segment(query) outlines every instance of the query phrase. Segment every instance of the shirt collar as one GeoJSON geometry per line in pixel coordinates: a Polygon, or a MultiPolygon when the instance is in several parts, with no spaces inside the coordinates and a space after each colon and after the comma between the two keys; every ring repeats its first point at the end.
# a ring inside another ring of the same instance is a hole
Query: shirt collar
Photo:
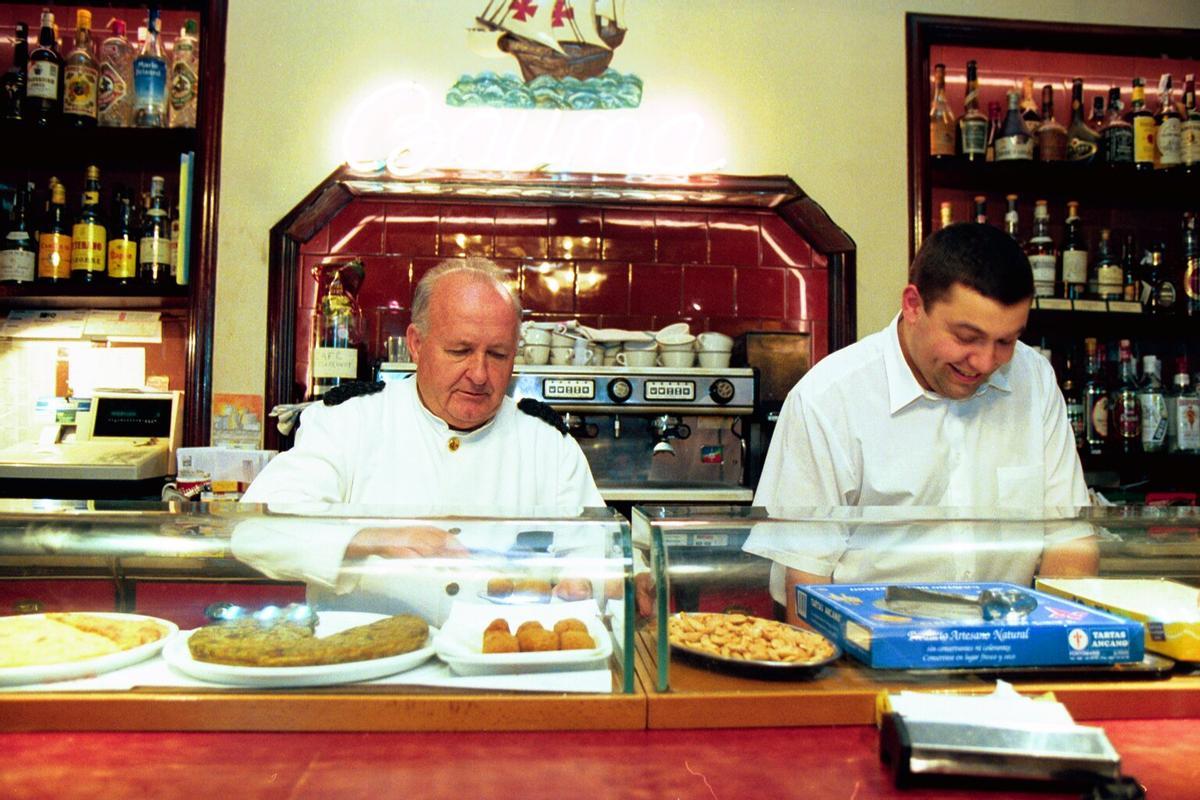
{"type": "Polygon", "coordinates": [[[493,418],[483,425],[471,431],[460,431],[452,428],[442,419],[429,410],[424,404],[420,397],[417,386],[415,375],[404,382],[411,384],[412,401],[418,410],[420,418],[439,435],[449,437],[456,437],[461,441],[469,441],[483,437],[494,426],[496,419],[503,410],[503,406],[493,418]]]}
{"type": "MultiPolygon", "coordinates": [[[[934,392],[923,389],[904,356],[900,344],[899,333],[900,313],[893,318],[885,338],[883,353],[889,399],[889,413],[894,415],[907,406],[922,397],[937,401],[955,402],[934,392]]],[[[1012,361],[995,371],[970,399],[981,396],[991,387],[1000,391],[1012,392],[1008,374],[1012,361]]]]}

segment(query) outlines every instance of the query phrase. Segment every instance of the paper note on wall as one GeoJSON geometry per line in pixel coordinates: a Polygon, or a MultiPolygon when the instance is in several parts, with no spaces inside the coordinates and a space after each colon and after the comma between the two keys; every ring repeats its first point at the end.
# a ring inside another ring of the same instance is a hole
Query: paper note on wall
{"type": "Polygon", "coordinates": [[[101,347],[75,350],[69,356],[68,383],[74,396],[90,397],[95,389],[106,389],[143,388],[145,384],[145,349],[138,347],[101,347]]]}
{"type": "Polygon", "coordinates": [[[92,310],[87,319],[83,334],[86,338],[97,339],[105,339],[114,342],[162,343],[162,325],[160,312],[148,311],[92,310]]]}

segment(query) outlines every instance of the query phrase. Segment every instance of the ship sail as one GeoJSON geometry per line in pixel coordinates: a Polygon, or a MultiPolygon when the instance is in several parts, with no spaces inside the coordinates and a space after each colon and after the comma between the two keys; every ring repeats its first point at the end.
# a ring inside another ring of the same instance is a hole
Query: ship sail
{"type": "Polygon", "coordinates": [[[490,3],[478,20],[487,25],[538,43],[565,54],[558,42],[553,27],[553,12],[555,4],[546,0],[512,0],[508,3],[503,0],[497,4],[490,3]]]}
{"type": "Polygon", "coordinates": [[[553,24],[556,36],[560,42],[580,42],[604,48],[611,49],[601,37],[596,27],[596,0],[588,0],[584,2],[564,0],[556,0],[553,11],[553,24]],[[576,12],[575,6],[580,6],[583,10],[582,14],[576,12]]]}

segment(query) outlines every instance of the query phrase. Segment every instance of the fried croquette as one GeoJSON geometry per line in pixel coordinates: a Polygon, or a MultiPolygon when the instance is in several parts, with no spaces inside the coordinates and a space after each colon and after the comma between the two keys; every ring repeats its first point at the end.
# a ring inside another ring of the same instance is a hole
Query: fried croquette
{"type": "Polygon", "coordinates": [[[398,615],[346,630],[324,638],[317,639],[310,628],[290,623],[281,623],[265,628],[251,620],[207,626],[196,631],[189,639],[188,644],[192,657],[199,661],[237,665],[270,667],[289,666],[307,666],[369,660],[407,653],[420,648],[428,638],[428,625],[423,619],[410,615],[398,615]]]}
{"type": "Polygon", "coordinates": [[[511,578],[503,577],[497,577],[489,580],[487,584],[487,594],[492,597],[503,598],[509,597],[514,592],[514,582],[511,578]]]}
{"type": "Polygon", "coordinates": [[[545,602],[550,600],[552,588],[550,582],[546,580],[536,579],[521,579],[514,582],[513,590],[513,594],[545,602]]]}
{"type": "Polygon", "coordinates": [[[565,618],[555,623],[553,630],[561,634],[567,631],[580,631],[586,633],[588,629],[586,625],[580,620],[576,618],[565,618]]]}
{"type": "Polygon", "coordinates": [[[518,642],[521,652],[535,652],[554,651],[559,649],[559,634],[543,629],[529,629],[523,634],[518,634],[518,642]]]}
{"type": "Polygon", "coordinates": [[[507,631],[489,630],[483,634],[482,653],[513,653],[520,652],[518,638],[507,631]]]}
{"type": "Polygon", "coordinates": [[[585,631],[573,630],[563,631],[560,635],[560,650],[576,650],[593,649],[597,646],[590,634],[585,631]]]}
{"type": "Polygon", "coordinates": [[[530,620],[522,623],[517,629],[517,634],[518,636],[524,631],[532,629],[544,629],[544,626],[538,621],[534,620],[530,620]]]}
{"type": "Polygon", "coordinates": [[[501,618],[496,618],[485,629],[485,633],[492,631],[500,631],[507,634],[512,633],[507,620],[501,618]]]}

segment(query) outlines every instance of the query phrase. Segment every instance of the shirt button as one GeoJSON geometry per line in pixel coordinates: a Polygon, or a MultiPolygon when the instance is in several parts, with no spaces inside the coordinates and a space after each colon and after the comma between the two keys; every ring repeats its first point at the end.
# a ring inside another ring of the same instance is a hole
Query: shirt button
{"type": "Polygon", "coordinates": [[[461,440],[457,437],[451,437],[448,441],[448,449],[452,452],[456,452],[459,448],[461,444],[461,440]]]}

